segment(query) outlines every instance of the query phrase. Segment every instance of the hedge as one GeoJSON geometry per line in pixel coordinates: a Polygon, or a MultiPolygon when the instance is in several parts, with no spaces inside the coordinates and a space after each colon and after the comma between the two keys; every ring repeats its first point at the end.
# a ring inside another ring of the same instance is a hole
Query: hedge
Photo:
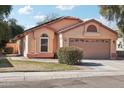
{"type": "Polygon", "coordinates": [[[59,63],[72,65],[75,64],[79,64],[80,63],[82,58],[83,58],[83,50],[81,48],[73,47],[63,47],[59,49],[57,53],[58,58],[59,62],[59,63]]]}

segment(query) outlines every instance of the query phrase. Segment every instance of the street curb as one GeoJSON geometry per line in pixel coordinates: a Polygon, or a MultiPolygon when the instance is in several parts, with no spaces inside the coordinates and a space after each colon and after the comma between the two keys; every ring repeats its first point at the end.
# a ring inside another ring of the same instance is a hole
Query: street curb
{"type": "Polygon", "coordinates": [[[89,77],[104,76],[111,76],[124,75],[124,72],[120,72],[121,71],[117,72],[21,72],[5,73],[0,73],[0,82],[4,82],[7,81],[5,82],[12,81],[27,81],[42,80],[57,79],[70,78],[74,78],[89,77]]]}

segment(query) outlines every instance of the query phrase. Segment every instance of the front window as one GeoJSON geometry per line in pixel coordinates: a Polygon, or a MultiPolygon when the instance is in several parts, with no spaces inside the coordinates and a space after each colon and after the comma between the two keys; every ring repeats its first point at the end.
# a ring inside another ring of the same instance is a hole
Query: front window
{"type": "Polygon", "coordinates": [[[46,34],[42,34],[41,39],[41,52],[48,52],[48,35],[46,34]]]}

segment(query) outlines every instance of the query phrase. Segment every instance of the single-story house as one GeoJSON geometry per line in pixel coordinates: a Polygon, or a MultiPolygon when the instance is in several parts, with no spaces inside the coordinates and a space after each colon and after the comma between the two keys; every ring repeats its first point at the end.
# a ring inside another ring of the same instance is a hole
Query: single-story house
{"type": "Polygon", "coordinates": [[[83,49],[84,53],[84,58],[89,59],[115,59],[116,57],[116,48],[117,32],[106,26],[98,21],[94,19],[89,19],[91,20],[84,21],[78,18],[67,16],[65,17],[60,17],[50,21],[37,26],[29,29],[24,32],[24,33],[17,36],[16,37],[17,43],[21,45],[20,46],[19,53],[24,55],[25,57],[32,58],[53,58],[55,54],[60,47],[73,46],[79,47],[83,49]]]}

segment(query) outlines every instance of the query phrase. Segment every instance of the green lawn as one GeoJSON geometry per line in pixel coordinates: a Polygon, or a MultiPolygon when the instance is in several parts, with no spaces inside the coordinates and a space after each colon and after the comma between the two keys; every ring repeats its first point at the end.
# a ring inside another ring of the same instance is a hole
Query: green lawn
{"type": "Polygon", "coordinates": [[[79,70],[79,68],[74,66],[63,64],[50,63],[40,62],[26,61],[22,61],[7,59],[0,59],[0,72],[28,72],[35,71],[33,72],[38,71],[42,71],[40,72],[45,71],[59,71],[74,70],[79,70]]]}

